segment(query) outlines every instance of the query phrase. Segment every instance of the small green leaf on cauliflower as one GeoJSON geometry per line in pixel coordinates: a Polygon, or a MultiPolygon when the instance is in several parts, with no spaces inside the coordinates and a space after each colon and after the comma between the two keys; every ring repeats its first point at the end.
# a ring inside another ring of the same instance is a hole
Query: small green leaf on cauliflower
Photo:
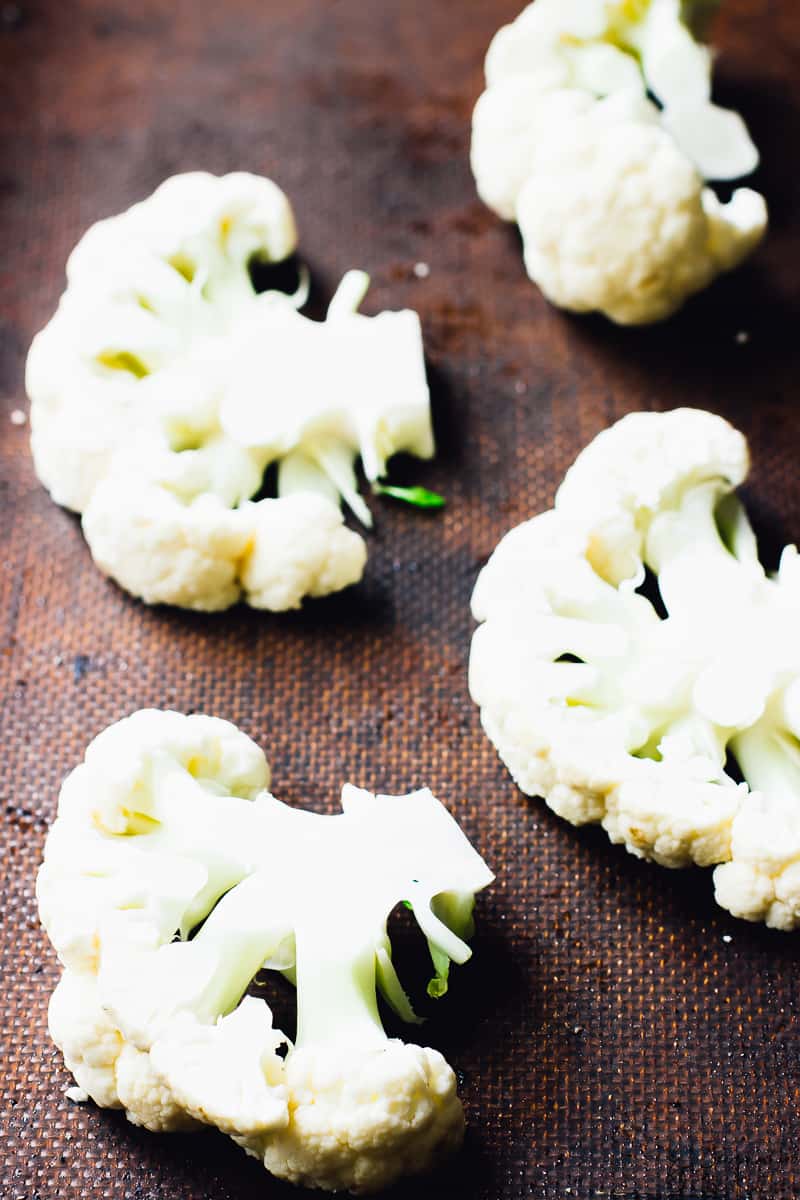
{"type": "Polygon", "coordinates": [[[480,196],[500,217],[519,223],[528,274],[554,304],[578,312],[600,311],[619,324],[641,324],[666,318],[722,272],[735,268],[757,246],[767,228],[765,199],[751,189],[737,188],[730,202],[722,205],[705,180],[735,179],[754,171],[759,157],[740,115],[711,103],[711,50],[697,39],[706,23],[709,5],[682,5],[676,0],[537,0],[494,37],[486,58],[487,87],[475,106],[470,160],[480,196]]]}
{"type": "Polygon", "coordinates": [[[427,789],[396,798],[345,786],[340,815],[323,816],[287,807],[268,793],[269,769],[260,749],[232,725],[204,716],[143,710],[107,729],[88,747],[84,762],[66,779],[36,885],[41,918],[66,969],[50,1003],[50,1031],[78,1085],[99,1105],[123,1108],[131,1121],[157,1131],[213,1125],[228,1134],[276,1176],[303,1185],[366,1194],[430,1167],[460,1145],[465,1122],[453,1071],[438,1051],[386,1037],[378,1012],[378,989],[404,1020],[417,1020],[391,962],[386,920],[397,904],[409,897],[444,990],[450,963],[469,959],[474,895],[494,878],[446,810],[427,789]],[[267,1002],[245,994],[256,975],[267,969],[280,970],[297,986],[298,1030],[294,1046],[274,1025],[267,1002]]]}
{"type": "Polygon", "coordinates": [[[745,480],[749,467],[746,439],[721,418],[699,410],[684,409],[666,413],[633,413],[596,437],[567,472],[552,508],[506,534],[478,579],[473,596],[473,614],[480,623],[471,645],[470,688],[488,735],[523,792],[542,796],[554,811],[574,824],[600,822],[613,842],[665,866],[715,865],[716,899],[733,914],[788,930],[800,924],[800,650],[795,628],[800,604],[800,571],[795,547],[785,549],[777,574],[769,575],[759,560],[755,537],[734,489],[745,480]],[[729,771],[734,759],[745,782],[737,783],[729,771]],[[650,588],[658,584],[661,615],[650,588]]]}
{"type": "Polygon", "coordinates": [[[193,173],[169,178],[152,196],[118,216],[98,222],[81,239],[67,262],[67,286],[55,315],[33,341],[25,381],[31,400],[32,449],[37,473],[56,501],[82,514],[87,543],[99,568],[144,601],[205,610],[221,610],[238,601],[277,611],[298,607],[306,596],[325,596],[360,580],[367,554],[363,537],[343,525],[341,499],[367,527],[372,516],[358,489],[354,466],[359,455],[370,482],[384,474],[389,457],[402,450],[428,459],[434,451],[419,318],[410,309],[366,317],[357,312],[370,280],[362,271],[346,274],[321,323],[298,314],[307,290],[303,283],[293,297],[273,290],[257,294],[250,274],[254,263],[283,261],[297,248],[294,219],[286,196],[269,180],[240,172],[222,177],[193,173]],[[278,499],[255,499],[271,463],[278,464],[278,499]]]}

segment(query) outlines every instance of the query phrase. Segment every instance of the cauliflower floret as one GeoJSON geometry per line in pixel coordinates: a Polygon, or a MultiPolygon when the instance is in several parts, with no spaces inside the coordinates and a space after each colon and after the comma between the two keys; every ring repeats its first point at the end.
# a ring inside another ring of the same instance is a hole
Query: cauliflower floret
{"type": "Polygon", "coordinates": [[[391,964],[386,918],[399,901],[407,899],[429,944],[436,974],[429,991],[444,994],[450,962],[466,962],[474,896],[493,876],[446,811],[427,790],[402,797],[377,796],[346,786],[338,817],[289,809],[264,790],[270,774],[264,757],[251,741],[225,722],[173,713],[140,712],[103,732],[87,750],[85,761],[65,782],[37,884],[41,917],[67,970],[51,1004],[51,1030],[79,1084],[100,1104],[124,1108],[130,1120],[156,1130],[215,1124],[282,1178],[322,1188],[368,1192],[430,1166],[461,1143],[464,1122],[453,1071],[437,1051],[387,1038],[378,1015],[376,987],[403,1019],[417,1020],[391,964]],[[274,1027],[268,1004],[244,993],[262,968],[285,971],[298,988],[298,1032],[296,1046],[274,1027]]]}
{"type": "Polygon", "coordinates": [[[219,178],[199,173],[174,177],[129,211],[93,226],[71,254],[67,269],[68,285],[55,315],[32,343],[25,377],[31,401],[32,448],[37,472],[57,501],[82,513],[85,536],[98,567],[144,601],[208,610],[224,609],[238,600],[275,610],[298,607],[306,595],[323,596],[360,580],[367,554],[362,537],[345,528],[339,509],[341,497],[365,525],[371,525],[370,511],[358,492],[354,464],[359,455],[372,482],[385,473],[388,459],[401,450],[429,458],[434,450],[419,319],[409,310],[367,318],[356,312],[370,282],[362,272],[348,272],[333,299],[325,322],[312,322],[295,311],[305,294],[256,293],[249,272],[253,260],[282,260],[295,250],[296,232],[288,200],[272,182],[242,173],[219,178]],[[253,501],[272,462],[278,463],[278,498],[253,501]]]}
{"type": "Polygon", "coordinates": [[[459,1146],[463,1136],[464,1118],[453,1071],[439,1052],[392,1039],[381,1048],[364,1051],[348,1046],[295,1051],[287,1062],[286,1076],[291,1098],[291,1117],[286,1130],[263,1139],[237,1139],[251,1155],[262,1158],[267,1171],[292,1183],[334,1191],[347,1189],[357,1194],[378,1191],[402,1176],[426,1170],[459,1146]]]}
{"type": "Polygon", "coordinates": [[[162,1079],[168,1080],[171,1095],[191,1116],[204,1123],[214,1125],[242,1142],[287,1126],[290,1120],[289,1091],[284,1062],[276,1050],[288,1041],[273,1025],[269,1005],[246,996],[230,1015],[219,1018],[214,1026],[202,1023],[191,1013],[182,1010],[169,1023],[164,1035],[153,1042],[149,1056],[153,1068],[162,1079]]]}
{"type": "Polygon", "coordinates": [[[554,304],[579,312],[600,311],[621,324],[636,324],[664,319],[722,271],[733,269],[756,247],[767,227],[765,199],[749,189],[738,189],[723,206],[703,180],[736,178],[755,169],[759,158],[740,116],[711,103],[711,54],[694,36],[701,31],[700,11],[672,0],[647,0],[633,5],[625,0],[538,0],[495,36],[486,58],[487,88],[474,107],[471,162],[479,195],[499,216],[519,223],[528,274],[554,304]]]}
{"type": "Polygon", "coordinates": [[[51,1037],[63,1055],[66,1067],[72,1073],[80,1087],[101,1107],[121,1107],[117,1089],[115,1068],[125,1040],[97,1002],[95,977],[66,970],[49,1000],[48,1021],[51,1037]]]}
{"type": "Polygon", "coordinates": [[[183,1131],[195,1128],[197,1124],[181,1105],[173,1100],[170,1089],[165,1086],[152,1066],[148,1054],[127,1043],[102,1006],[95,977],[66,969],[51,998],[48,1015],[50,1035],[63,1054],[66,1066],[82,1089],[101,1107],[125,1108],[129,1121],[155,1131],[183,1131]]]}
{"type": "Polygon", "coordinates": [[[681,410],[668,414],[634,413],[603,433],[580,454],[557,493],[555,507],[514,530],[503,539],[477,581],[472,610],[480,625],[473,638],[469,683],[486,731],[520,787],[575,824],[598,822],[632,853],[670,867],[721,864],[715,875],[718,900],[735,913],[788,929],[800,922],[800,837],[792,817],[800,792],[796,745],[800,724],[800,656],[793,631],[797,612],[797,552],[789,547],[774,578],[763,571],[750,525],[732,490],[748,473],[746,441],[721,418],[699,411],[681,410]],[[656,575],[665,619],[641,591],[647,569],[656,575]],[[727,754],[735,758],[747,782],[738,785],[728,773],[727,754]]]}
{"type": "Polygon", "coordinates": [[[149,1054],[126,1042],[123,1046],[115,1065],[118,1097],[128,1120],[153,1132],[171,1132],[192,1131],[198,1127],[198,1123],[190,1113],[186,1112],[175,1096],[172,1088],[154,1068],[149,1054]]]}
{"type": "Polygon", "coordinates": [[[299,608],[305,596],[323,596],[359,581],[367,558],[363,538],[345,526],[339,507],[323,496],[312,492],[244,504],[232,511],[211,493],[184,504],[166,487],[145,483],[119,472],[101,482],[84,514],[83,524],[95,563],[129,591],[150,603],[163,603],[210,611],[225,609],[242,597],[254,607],[280,611],[299,608]]]}
{"type": "Polygon", "coordinates": [[[542,89],[538,77],[523,74],[513,76],[500,85],[487,89],[480,97],[474,109],[471,148],[471,164],[478,192],[483,202],[506,221],[516,220],[518,198],[533,168],[540,144],[549,129],[557,128],[590,111],[595,101],[589,94],[574,88],[542,89]]]}
{"type": "Polygon", "coordinates": [[[695,169],[668,134],[655,123],[637,120],[601,121],[601,102],[588,118],[572,120],[569,133],[557,126],[539,140],[531,168],[517,198],[516,215],[523,241],[526,271],[555,305],[579,312],[599,310],[620,324],[639,324],[663,319],[678,309],[689,296],[707,286],[720,271],[733,268],[752,251],[766,228],[766,205],[757,193],[742,189],[737,193],[736,207],[752,205],[754,220],[742,229],[703,184],[695,169]]]}
{"type": "Polygon", "coordinates": [[[492,40],[486,56],[485,71],[488,91],[502,87],[508,81],[525,77],[541,91],[563,88],[577,88],[596,98],[625,94],[635,102],[651,94],[660,106],[660,119],[705,179],[735,179],[751,173],[758,165],[758,152],[740,115],[711,103],[713,50],[701,40],[707,35],[708,5],[701,0],[535,0],[509,25],[502,27],[492,40]]]}
{"type": "Polygon", "coordinates": [[[344,526],[339,511],[322,496],[311,493],[295,493],[282,500],[280,509],[277,502],[245,506],[244,516],[253,520],[253,537],[241,568],[241,583],[248,601],[254,607],[280,610],[298,607],[303,596],[319,597],[341,589],[361,577],[366,559],[364,541],[344,526]]]}
{"type": "Polygon", "coordinates": [[[657,511],[673,506],[684,492],[720,478],[733,490],[746,480],[750,464],[747,442],[742,434],[725,421],[702,410],[680,409],[661,414],[629,414],[610,428],[602,431],[582,450],[574,465],[568,469],[556,495],[556,508],[578,526],[589,531],[589,556],[592,566],[601,577],[615,584],[637,575],[642,566],[643,539],[657,511]]]}
{"type": "MultiPolygon", "coordinates": [[[[800,924],[800,775],[800,680],[796,676],[784,689],[769,699],[757,721],[734,738],[732,747],[746,777],[761,790],[748,795],[733,823],[731,861],[717,868],[714,877],[717,901],[735,915],[753,921],[763,920],[774,929],[792,930],[800,924]]],[[[797,553],[793,547],[784,552],[778,579],[790,588],[797,568],[797,553]]]]}
{"type": "Polygon", "coordinates": [[[197,171],[166,180],[153,195],[120,215],[97,222],[82,236],[67,262],[67,286],[54,316],[33,341],[26,365],[26,385],[31,401],[32,449],[37,473],[57,502],[82,513],[119,450],[146,439],[141,458],[147,464],[156,450],[203,440],[216,426],[214,384],[225,339],[251,313],[269,310],[277,293],[256,296],[247,270],[251,260],[282,261],[294,252],[298,236],[287,196],[270,180],[239,172],[219,178],[197,171]]]}
{"type": "Polygon", "coordinates": [[[48,851],[37,877],[36,890],[40,916],[65,966],[84,974],[99,971],[102,921],[108,912],[122,912],[145,940],[160,944],[180,928],[187,934],[198,921],[205,905],[212,904],[249,871],[250,857],[231,852],[224,838],[208,836],[209,825],[223,833],[228,819],[246,809],[269,786],[270,774],[264,754],[253,741],[228,722],[198,714],[188,719],[179,714],[143,710],[101,732],[88,747],[84,762],[67,777],[60,791],[58,817],[48,836],[48,851]],[[186,812],[186,822],[163,820],[162,811],[186,812]],[[220,788],[229,797],[225,806],[216,799],[220,788]],[[161,810],[169,796],[174,809],[161,810]]]}
{"type": "Polygon", "coordinates": [[[95,564],[123,587],[149,604],[164,603],[209,611],[225,609],[241,597],[240,565],[250,546],[250,533],[240,510],[230,510],[213,494],[203,494],[188,503],[181,503],[167,489],[141,482],[138,477],[115,472],[100,483],[84,513],[83,526],[95,564]]]}

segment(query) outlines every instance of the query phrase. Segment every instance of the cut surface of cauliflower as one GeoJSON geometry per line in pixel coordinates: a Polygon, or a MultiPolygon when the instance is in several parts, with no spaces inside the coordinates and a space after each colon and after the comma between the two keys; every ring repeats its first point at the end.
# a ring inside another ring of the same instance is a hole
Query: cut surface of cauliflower
{"type": "Polygon", "coordinates": [[[800,642],[795,631],[800,604],[800,561],[795,547],[786,547],[774,576],[762,567],[750,523],[733,489],[748,475],[746,439],[721,418],[700,410],[680,409],[669,413],[633,413],[599,435],[576,459],[557,493],[554,507],[506,534],[481,573],[473,595],[473,614],[480,624],[473,637],[469,687],[489,736],[523,792],[543,796],[553,811],[575,824],[600,821],[613,842],[668,867],[715,864],[716,899],[733,914],[788,930],[800,923],[800,642]],[[745,781],[737,782],[733,759],[745,781]]]}
{"type": "Polygon", "coordinates": [[[755,248],[766,230],[767,214],[763,197],[750,189],[738,188],[726,205],[703,183],[706,179],[734,179],[754,171],[759,156],[739,115],[711,103],[711,51],[694,36],[701,31],[701,7],[672,0],[576,0],[537,0],[494,37],[486,59],[487,87],[475,107],[470,155],[479,195],[500,217],[519,223],[528,274],[554,304],[578,312],[599,311],[620,324],[641,324],[666,318],[722,271],[733,269],[755,248]]]}
{"type": "Polygon", "coordinates": [[[436,996],[446,991],[449,964],[468,960],[474,895],[494,878],[452,818],[427,789],[403,797],[379,796],[346,785],[340,814],[328,817],[291,808],[270,796],[267,760],[251,740],[224,720],[144,710],[105,730],[88,748],[84,761],[65,781],[37,883],[40,916],[66,969],[50,1003],[50,1031],[77,1083],[98,1105],[123,1108],[131,1122],[164,1131],[215,1125],[283,1180],[330,1190],[373,1191],[432,1166],[461,1143],[465,1121],[453,1071],[438,1051],[386,1037],[378,1012],[377,989],[405,1020],[417,1020],[392,965],[386,926],[390,912],[405,899],[427,939],[436,975],[429,990],[436,996]],[[298,1031],[294,1046],[274,1024],[266,1001],[244,993],[263,968],[283,971],[298,990],[298,1031]]]}
{"type": "Polygon", "coordinates": [[[358,270],[345,275],[322,323],[298,314],[304,288],[292,297],[277,291],[256,292],[251,276],[253,263],[283,261],[296,250],[296,229],[288,199],[272,181],[240,172],[222,177],[193,173],[173,177],[131,210],[93,225],[73,250],[67,266],[67,286],[56,313],[31,345],[25,377],[31,404],[32,449],[38,475],[57,502],[82,514],[87,543],[99,568],[144,601],[217,611],[241,599],[255,607],[279,610],[298,607],[305,597],[333,593],[361,579],[367,554],[363,539],[344,525],[339,506],[342,497],[363,524],[371,524],[370,512],[358,491],[354,466],[360,455],[368,480],[384,475],[388,459],[399,450],[430,458],[434,450],[419,318],[410,309],[367,317],[357,312],[369,279],[358,270]],[[277,463],[277,499],[256,499],[271,463],[277,463]]]}

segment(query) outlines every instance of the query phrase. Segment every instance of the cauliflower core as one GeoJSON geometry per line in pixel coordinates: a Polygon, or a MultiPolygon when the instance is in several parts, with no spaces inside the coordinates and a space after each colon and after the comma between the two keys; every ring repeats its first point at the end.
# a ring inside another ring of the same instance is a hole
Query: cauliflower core
{"type": "Polygon", "coordinates": [[[618,323],[635,324],[664,319],[723,270],[732,269],[754,249],[767,229],[764,198],[749,189],[737,189],[728,205],[721,204],[703,179],[732,179],[753,171],[759,158],[740,116],[711,104],[711,59],[709,49],[695,40],[690,18],[700,16],[700,7],[671,0],[536,0],[513,23],[497,32],[486,59],[487,86],[474,112],[471,158],[478,191],[485,203],[505,219],[518,221],[528,273],[554,304],[576,311],[601,311],[618,323]],[[647,96],[658,98],[660,110],[647,96]]]}
{"type": "Polygon", "coordinates": [[[386,925],[390,910],[406,899],[428,941],[436,973],[430,993],[444,992],[450,963],[467,961],[474,894],[493,880],[489,870],[439,802],[426,790],[402,797],[376,796],[347,785],[343,790],[341,815],[323,816],[289,808],[268,793],[269,769],[261,750],[233,726],[210,717],[144,710],[107,729],[88,748],[84,762],[65,781],[37,883],[40,916],[65,968],[50,1003],[49,1028],[79,1086],[99,1105],[124,1108],[130,1121],[158,1132],[216,1125],[281,1179],[330,1190],[375,1191],[403,1175],[424,1171],[461,1143],[464,1120],[453,1071],[439,1052],[386,1037],[378,1013],[376,986],[403,1019],[417,1020],[392,965],[386,925]],[[298,987],[298,1031],[295,1046],[274,1026],[267,1002],[244,993],[263,968],[282,970],[298,987]]]}
{"type": "Polygon", "coordinates": [[[477,581],[472,610],[480,625],[473,638],[469,689],[480,707],[484,727],[523,792],[543,796],[552,810],[575,824],[598,822],[632,853],[671,867],[718,864],[715,875],[717,901],[735,915],[788,930],[800,923],[800,644],[796,631],[800,600],[800,559],[794,546],[784,549],[776,576],[769,575],[759,561],[754,535],[733,489],[748,475],[746,440],[722,418],[689,408],[665,414],[634,413],[597,437],[579,456],[556,495],[555,508],[519,526],[503,539],[477,581]],[[745,781],[736,783],[734,762],[745,781]]]}
{"type": "Polygon", "coordinates": [[[271,181],[240,172],[220,178],[198,172],[171,178],[144,202],[89,229],[69,258],[65,293],[53,318],[32,342],[25,381],[31,400],[32,447],[37,473],[57,502],[83,514],[83,529],[99,568],[144,601],[217,611],[241,599],[256,607],[277,610],[297,608],[305,596],[327,595],[361,579],[366,558],[365,541],[342,523],[340,497],[367,526],[371,516],[357,489],[353,463],[359,455],[370,481],[384,474],[388,458],[402,449],[426,458],[434,452],[419,319],[409,310],[367,318],[356,313],[369,281],[361,271],[346,274],[323,322],[312,322],[295,311],[304,294],[256,293],[249,270],[254,262],[280,262],[296,250],[296,229],[287,197],[271,181]],[[277,499],[250,500],[261,490],[266,468],[277,462],[277,499]]]}

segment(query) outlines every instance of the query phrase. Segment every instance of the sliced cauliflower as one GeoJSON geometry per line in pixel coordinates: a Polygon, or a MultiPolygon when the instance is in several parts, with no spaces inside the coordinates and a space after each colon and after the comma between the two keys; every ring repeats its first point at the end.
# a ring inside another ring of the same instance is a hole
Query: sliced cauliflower
{"type": "Polygon", "coordinates": [[[576,459],[557,494],[554,509],[519,526],[503,539],[477,581],[472,606],[477,621],[470,662],[470,688],[488,734],[523,792],[543,796],[553,810],[573,823],[600,822],[614,842],[668,867],[720,864],[715,874],[718,901],[735,914],[786,929],[800,923],[800,647],[795,628],[800,604],[800,569],[795,547],[785,549],[777,575],[770,576],[759,562],[754,535],[733,489],[747,477],[747,442],[724,419],[705,412],[684,409],[665,414],[634,413],[599,435],[576,459]],[[737,783],[729,766],[734,758],[746,782],[737,783]]]}
{"type": "Polygon", "coordinates": [[[763,196],[740,187],[724,206],[703,180],[736,178],[755,170],[759,158],[740,116],[711,103],[711,54],[695,37],[702,24],[700,5],[682,5],[676,0],[537,0],[495,36],[486,59],[487,86],[474,111],[471,158],[478,191],[485,203],[505,219],[518,221],[528,273],[553,303],[577,312],[600,311],[621,324],[640,324],[665,318],[721,272],[737,266],[762,239],[768,219],[763,196]]]}
{"type": "Polygon", "coordinates": [[[429,458],[434,450],[419,319],[409,310],[366,317],[356,313],[369,281],[361,271],[346,275],[322,323],[298,314],[304,288],[293,297],[272,290],[257,295],[249,273],[253,261],[280,262],[296,250],[296,230],[286,196],[271,181],[240,173],[219,178],[196,172],[171,178],[148,199],[90,229],[69,257],[66,291],[53,318],[32,342],[25,379],[31,400],[32,449],[37,472],[57,502],[82,513],[84,532],[97,565],[125,588],[147,601],[215,611],[242,599],[256,607],[278,610],[298,607],[305,596],[322,596],[360,580],[366,559],[364,540],[344,525],[339,508],[341,496],[364,524],[371,524],[370,511],[358,493],[353,463],[360,455],[368,479],[375,481],[398,450],[429,458]],[[277,499],[257,499],[268,465],[278,463],[277,499]]]}
{"type": "Polygon", "coordinates": [[[338,817],[291,809],[269,795],[267,762],[254,743],[225,721],[145,710],[107,729],[88,748],[84,762],[65,781],[37,883],[40,914],[66,970],[49,1006],[51,1032],[79,1086],[100,1105],[124,1108],[130,1121],[158,1131],[216,1125],[282,1179],[330,1190],[373,1191],[428,1168],[459,1145],[465,1124],[454,1073],[439,1052],[386,1037],[378,1012],[376,987],[403,1019],[417,1020],[392,965],[386,923],[392,908],[406,899],[428,941],[436,974],[430,994],[445,992],[450,961],[466,962],[475,895],[493,876],[444,809],[427,790],[402,797],[376,796],[347,785],[338,817]],[[244,992],[264,967],[283,971],[298,987],[298,1032],[295,1046],[274,1026],[268,1004],[244,992]]]}

